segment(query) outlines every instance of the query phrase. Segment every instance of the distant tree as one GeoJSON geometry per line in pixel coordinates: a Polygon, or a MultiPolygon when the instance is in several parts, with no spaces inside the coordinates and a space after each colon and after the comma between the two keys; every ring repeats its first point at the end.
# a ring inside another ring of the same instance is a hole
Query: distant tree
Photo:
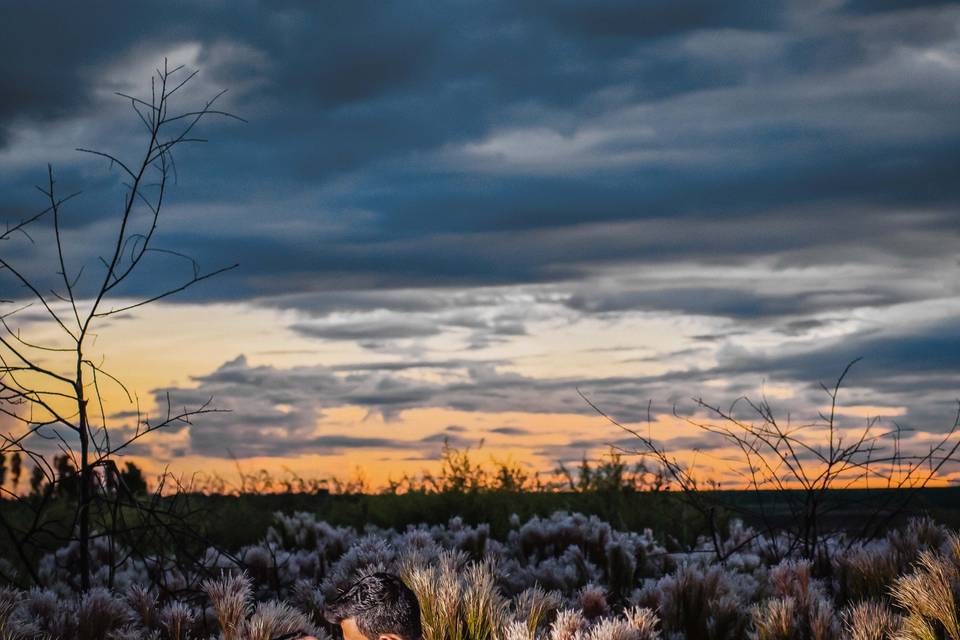
{"type": "Polygon", "coordinates": [[[136,494],[146,494],[148,491],[148,485],[141,469],[134,462],[126,461],[125,468],[119,475],[120,481],[127,491],[136,494]]]}
{"type": "Polygon", "coordinates": [[[22,471],[22,457],[19,451],[15,451],[11,457],[10,470],[12,478],[12,490],[15,494],[18,489],[22,471]]]}
{"type": "Polygon", "coordinates": [[[530,474],[519,465],[510,461],[501,461],[493,460],[496,470],[493,481],[493,489],[508,492],[518,492],[523,491],[528,488],[531,478],[530,474]]]}
{"type": "Polygon", "coordinates": [[[43,468],[37,464],[32,470],[30,480],[31,496],[39,497],[43,491],[47,478],[43,468]]]}
{"type": "Polygon", "coordinates": [[[105,474],[105,490],[110,495],[126,494],[136,496],[148,494],[148,484],[142,470],[133,461],[126,461],[122,470],[120,468],[112,469],[110,473],[105,474]]]}
{"type": "Polygon", "coordinates": [[[670,488],[663,468],[655,467],[653,471],[644,460],[631,465],[624,461],[624,453],[613,449],[602,460],[592,462],[585,454],[574,472],[561,461],[555,470],[555,474],[561,478],[561,487],[574,492],[629,492],[638,491],[659,492],[670,488]]]}
{"type": "Polygon", "coordinates": [[[55,488],[56,494],[70,498],[77,498],[80,486],[77,471],[69,456],[65,454],[53,457],[53,464],[56,473],[55,480],[52,484],[55,488]]]}

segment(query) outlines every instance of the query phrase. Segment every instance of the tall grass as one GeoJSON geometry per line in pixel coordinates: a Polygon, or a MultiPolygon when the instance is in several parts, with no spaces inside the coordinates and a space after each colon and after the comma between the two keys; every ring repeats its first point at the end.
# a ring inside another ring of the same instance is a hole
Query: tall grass
{"type": "MultiPolygon", "coordinates": [[[[621,531],[600,520],[569,513],[515,522],[513,531],[501,540],[456,518],[445,526],[421,526],[399,531],[369,528],[364,532],[329,527],[305,514],[278,517],[276,528],[255,547],[244,549],[235,559],[212,553],[204,559],[210,575],[199,592],[183,586],[196,582],[191,576],[165,576],[166,589],[135,585],[112,591],[99,586],[79,595],[67,564],[47,563],[48,585],[28,590],[0,587],[0,640],[48,639],[53,640],[265,640],[296,631],[306,631],[326,640],[338,631],[323,621],[322,610],[327,597],[348,582],[373,570],[397,572],[419,597],[424,640],[738,640],[960,640],[960,537],[926,519],[865,544],[833,539],[829,559],[820,563],[792,556],[771,565],[763,544],[745,526],[732,526],[724,543],[738,547],[723,563],[716,563],[709,539],[689,552],[668,552],[644,535],[621,531]],[[637,563],[632,573],[612,565],[617,557],[637,563]]],[[[132,558],[125,584],[152,571],[177,571],[132,558]]]]}
{"type": "Polygon", "coordinates": [[[958,617],[958,600],[960,596],[960,537],[952,533],[943,552],[923,551],[912,573],[897,579],[892,588],[894,602],[906,612],[902,629],[897,637],[906,639],[932,639],[944,637],[953,640],[960,640],[960,621],[958,617]]]}

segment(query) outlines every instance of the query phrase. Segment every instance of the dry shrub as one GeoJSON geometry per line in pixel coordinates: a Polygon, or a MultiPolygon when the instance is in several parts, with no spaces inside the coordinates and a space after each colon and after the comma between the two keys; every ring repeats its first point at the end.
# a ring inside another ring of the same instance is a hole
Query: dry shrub
{"type": "Polygon", "coordinates": [[[660,637],[658,632],[659,619],[651,609],[633,606],[624,611],[624,615],[629,625],[635,629],[637,633],[638,640],[654,640],[660,637]]]}
{"type": "Polygon", "coordinates": [[[274,637],[296,632],[307,632],[312,630],[312,626],[305,615],[287,604],[275,601],[258,604],[254,612],[246,624],[244,640],[269,640],[274,637]]]}
{"type": "Polygon", "coordinates": [[[792,597],[770,599],[760,605],[756,605],[753,610],[754,630],[753,638],[757,640],[792,640],[799,637],[795,622],[796,618],[796,602],[792,597]]]}
{"type": "Polygon", "coordinates": [[[732,640],[744,637],[750,619],[742,613],[743,605],[738,596],[733,594],[723,594],[709,602],[710,611],[706,627],[707,637],[711,640],[722,640],[727,639],[732,640]]]}
{"type": "Polygon", "coordinates": [[[76,617],[74,609],[69,602],[60,598],[51,590],[35,588],[26,593],[21,602],[19,614],[21,619],[24,623],[20,625],[20,633],[27,636],[37,636],[53,638],[59,638],[76,633],[76,617]]]}
{"type": "MultiPolygon", "coordinates": [[[[420,526],[401,533],[371,528],[323,569],[294,549],[275,548],[277,586],[265,585],[255,594],[251,578],[228,559],[211,556],[209,569],[224,568],[222,578],[203,583],[212,605],[203,610],[139,586],[128,587],[127,575],[114,592],[94,588],[82,597],[75,594],[69,582],[54,580],[48,589],[25,591],[0,588],[0,640],[198,640],[220,626],[219,640],[263,640],[300,630],[319,635],[326,589],[388,565],[395,567],[420,599],[424,640],[650,640],[662,636],[668,640],[839,640],[959,640],[957,616],[960,611],[960,538],[927,520],[918,520],[878,541],[843,548],[845,540],[836,540],[831,568],[789,558],[768,569],[762,564],[759,545],[743,534],[745,547],[722,564],[706,564],[702,556],[691,554],[662,565],[631,594],[625,611],[622,596],[609,590],[616,570],[595,571],[575,541],[598,552],[601,540],[610,558],[633,556],[649,544],[641,535],[612,533],[593,519],[558,516],[526,528],[523,546],[518,535],[506,541],[486,540],[481,560],[470,560],[464,540],[474,532],[454,519],[448,525],[420,526]],[[833,578],[830,595],[815,569],[833,578]],[[868,599],[850,599],[858,591],[879,595],[868,599]],[[675,568],[669,575],[662,575],[665,565],[675,568]],[[849,604],[840,617],[839,603],[849,604]]],[[[305,538],[318,548],[329,533],[334,547],[347,538],[305,517],[290,521],[279,540],[305,538]],[[301,535],[295,524],[315,533],[301,535]]],[[[618,580],[622,586],[631,582],[625,573],[618,580]]]]}
{"type": "Polygon", "coordinates": [[[145,628],[155,627],[156,621],[158,598],[156,593],[141,585],[132,585],[127,591],[126,598],[129,605],[136,613],[139,619],[139,623],[145,628]]]}
{"type": "Polygon", "coordinates": [[[177,601],[173,601],[164,606],[161,610],[159,616],[159,622],[161,626],[165,631],[170,640],[187,640],[191,637],[191,633],[197,623],[198,617],[196,611],[191,607],[185,603],[177,601]]]}
{"type": "Polygon", "coordinates": [[[414,592],[419,600],[421,611],[421,621],[424,640],[466,640],[465,624],[461,614],[462,586],[460,578],[460,570],[466,564],[467,558],[463,552],[443,550],[432,561],[415,553],[408,556],[401,561],[401,578],[414,592]]]}
{"type": "Polygon", "coordinates": [[[115,597],[109,590],[101,588],[93,588],[82,596],[77,611],[77,632],[76,637],[80,640],[100,640],[108,636],[110,632],[120,629],[134,620],[134,613],[124,601],[115,597]]]}
{"type": "Polygon", "coordinates": [[[587,623],[581,611],[579,610],[564,609],[559,611],[550,627],[548,635],[549,640],[580,640],[583,636],[587,623]]]}
{"type": "Polygon", "coordinates": [[[825,600],[814,600],[805,608],[793,597],[770,599],[754,607],[753,612],[754,631],[753,636],[756,640],[838,640],[840,636],[840,628],[836,618],[832,604],[825,600]]]}
{"type": "Polygon", "coordinates": [[[899,626],[899,617],[884,604],[876,601],[863,601],[849,607],[842,614],[845,636],[852,640],[893,640],[899,626]]]}
{"type": "Polygon", "coordinates": [[[2,587],[0,590],[0,640],[18,640],[20,636],[18,632],[14,630],[11,619],[20,604],[21,596],[20,592],[12,588],[2,587]]]}
{"type": "Polygon", "coordinates": [[[891,530],[887,535],[886,539],[894,549],[903,569],[914,562],[918,557],[921,551],[940,549],[950,538],[950,532],[927,515],[910,519],[904,528],[891,530]]]}
{"type": "Polygon", "coordinates": [[[500,640],[500,631],[506,622],[509,603],[500,593],[495,583],[495,577],[491,561],[473,562],[464,573],[465,586],[463,590],[463,612],[467,637],[471,640],[500,640]]]}
{"type": "Polygon", "coordinates": [[[820,597],[811,601],[807,613],[807,622],[809,630],[809,637],[813,640],[835,640],[841,637],[841,629],[832,602],[824,597],[820,597]]]}
{"type": "Polygon", "coordinates": [[[322,590],[313,586],[313,584],[305,580],[298,580],[292,588],[291,594],[293,601],[300,609],[308,614],[315,627],[322,627],[325,622],[323,614],[324,607],[326,602],[322,590]]]}
{"type": "Polygon", "coordinates": [[[838,593],[842,601],[856,601],[864,599],[884,599],[889,591],[889,587],[901,572],[899,557],[895,549],[887,541],[855,546],[845,552],[836,554],[835,559],[835,579],[838,593]]]}
{"type": "Polygon", "coordinates": [[[637,569],[637,559],[633,548],[623,536],[609,541],[605,547],[607,576],[610,592],[621,599],[627,596],[633,588],[637,569]]]}
{"type": "MultiPolygon", "coordinates": [[[[207,581],[203,586],[209,597],[221,631],[223,640],[269,640],[274,637],[295,632],[317,633],[306,614],[285,603],[274,600],[253,605],[252,580],[246,573],[225,576],[219,580],[207,581]]],[[[189,628],[194,618],[190,612],[182,610],[164,610],[167,630],[175,629],[182,637],[189,637],[189,628]]]]}
{"type": "Polygon", "coordinates": [[[718,640],[742,638],[749,620],[739,599],[744,596],[737,587],[733,577],[720,566],[700,567],[693,564],[682,564],[671,574],[654,583],[650,582],[637,593],[636,602],[641,605],[657,609],[665,633],[681,633],[688,640],[718,640]]]}
{"type": "Polygon", "coordinates": [[[526,625],[530,636],[535,637],[542,628],[549,627],[553,622],[562,604],[562,599],[560,594],[556,592],[545,592],[540,586],[534,586],[523,591],[514,599],[514,615],[517,620],[522,622],[526,625]]]}
{"type": "Polygon", "coordinates": [[[634,607],[624,612],[623,617],[607,617],[600,619],[591,627],[585,631],[581,631],[577,637],[586,640],[655,640],[659,637],[658,620],[655,614],[649,609],[634,607]]]}
{"type": "Polygon", "coordinates": [[[534,640],[534,636],[531,635],[527,626],[522,620],[509,620],[501,631],[502,640],[534,640]]]}
{"type": "Polygon", "coordinates": [[[401,576],[417,596],[420,603],[424,640],[530,640],[536,637],[539,630],[549,625],[561,603],[559,594],[545,592],[539,588],[532,588],[525,591],[514,601],[513,620],[510,615],[511,602],[502,595],[497,585],[497,574],[493,561],[489,559],[479,562],[468,562],[466,553],[459,551],[442,550],[433,558],[425,557],[418,549],[403,557],[400,563],[401,576]]]}
{"type": "Polygon", "coordinates": [[[769,580],[772,597],[753,608],[754,637],[760,640],[784,640],[793,639],[834,640],[840,638],[841,628],[832,602],[824,592],[820,583],[811,576],[811,563],[806,560],[784,560],[770,571],[769,580]]]}
{"type": "Polygon", "coordinates": [[[838,600],[842,602],[858,602],[866,599],[884,601],[889,599],[891,586],[899,576],[907,572],[917,561],[922,552],[939,550],[951,540],[948,530],[928,517],[919,517],[910,519],[904,528],[889,531],[883,539],[854,545],[848,549],[836,554],[834,570],[838,600]]]}
{"type": "Polygon", "coordinates": [[[604,618],[595,624],[590,630],[587,636],[587,640],[639,640],[637,630],[626,621],[620,618],[604,618]]]}
{"type": "Polygon", "coordinates": [[[897,637],[906,640],[915,640],[945,637],[954,640],[960,640],[960,623],[957,616],[958,608],[957,601],[960,590],[960,538],[953,534],[947,542],[948,555],[926,551],[922,552],[913,573],[897,579],[892,588],[892,596],[895,603],[906,612],[902,627],[897,637]]]}
{"type": "Polygon", "coordinates": [[[438,614],[439,630],[443,633],[435,640],[466,640],[466,630],[461,612],[462,594],[462,585],[460,581],[460,572],[466,561],[466,556],[461,552],[448,552],[444,551],[439,557],[437,577],[433,584],[437,597],[437,605],[436,610],[438,614]]]}
{"type": "Polygon", "coordinates": [[[209,597],[223,635],[223,640],[246,640],[242,635],[245,628],[246,619],[252,608],[252,583],[247,573],[224,576],[219,580],[209,580],[203,583],[203,587],[209,597]]]}
{"type": "Polygon", "coordinates": [[[588,584],[581,588],[578,593],[577,597],[580,608],[584,616],[589,620],[599,618],[608,614],[610,609],[607,599],[606,590],[601,586],[594,584],[588,584]]]}
{"type": "Polygon", "coordinates": [[[105,636],[105,640],[161,640],[159,633],[155,631],[145,631],[140,626],[128,625],[121,628],[111,631],[105,636]]]}

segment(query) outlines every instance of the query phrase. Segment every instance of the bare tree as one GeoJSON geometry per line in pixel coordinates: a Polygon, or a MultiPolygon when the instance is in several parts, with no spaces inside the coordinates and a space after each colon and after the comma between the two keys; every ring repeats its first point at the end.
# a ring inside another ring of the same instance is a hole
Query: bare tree
{"type": "MultiPolygon", "coordinates": [[[[106,526],[110,523],[93,523],[94,502],[105,496],[117,497],[120,476],[114,459],[146,435],[169,426],[186,424],[199,415],[216,410],[208,402],[197,408],[174,408],[169,398],[156,418],[142,413],[135,395],[93,355],[92,340],[104,320],[171,296],[236,266],[203,271],[195,260],[177,251],[156,246],[156,234],[168,188],[176,178],[174,151],[184,144],[205,142],[194,133],[199,123],[212,116],[237,118],[214,107],[223,91],[196,108],[175,110],[173,100],[196,75],[178,66],[171,69],[166,61],[151,79],[150,95],[143,98],[123,94],[145,130],[143,151],[134,161],[104,150],[77,149],[105,161],[123,177],[125,193],[109,242],[99,257],[99,273],[84,274],[84,268],[70,268],[71,248],[64,230],[64,206],[79,194],[59,195],[53,169],[48,166],[45,184],[38,187],[48,205],[39,213],[6,228],[0,239],[26,234],[43,217],[51,217],[52,248],[55,252],[56,286],[48,287],[40,276],[27,273],[0,254],[0,272],[5,272],[20,290],[5,303],[12,308],[0,316],[0,413],[15,428],[0,436],[0,452],[14,452],[32,461],[35,489],[44,484],[47,488],[28,500],[15,491],[1,489],[6,497],[21,502],[31,513],[25,524],[7,518],[0,509],[0,525],[23,561],[27,571],[31,571],[27,547],[53,530],[43,516],[67,468],[75,469],[78,486],[75,515],[69,536],[79,544],[79,575],[82,589],[90,588],[90,542],[95,525],[106,526]],[[177,284],[132,298],[121,290],[145,264],[146,257],[157,254],[185,261],[192,272],[177,284]],[[122,429],[110,426],[103,392],[106,383],[136,408],[136,424],[122,429]],[[47,326],[54,327],[59,339],[43,342],[25,337],[16,325],[17,314],[29,308],[40,312],[47,326]],[[61,471],[55,469],[53,444],[60,450],[61,471]]],[[[113,525],[118,517],[113,509],[113,525]]]]}
{"type": "Polygon", "coordinates": [[[724,461],[740,479],[739,486],[754,496],[716,491],[719,484],[699,479],[692,466],[671,453],[649,433],[643,433],[612,418],[582,393],[581,397],[605,419],[637,438],[638,448],[621,450],[656,459],[686,502],[706,517],[715,553],[721,560],[737,549],[724,549],[718,524],[718,510],[735,513],[762,527],[762,532],[771,542],[778,536],[786,536],[786,549],[771,545],[771,554],[780,555],[798,554],[811,559],[824,551],[822,540],[838,531],[826,522],[827,516],[855,508],[859,516],[857,524],[841,527],[851,541],[875,536],[904,510],[919,490],[928,486],[949,462],[956,461],[960,442],[960,409],[944,435],[921,453],[904,452],[901,442],[905,429],[896,423],[892,429],[879,429],[877,419],[868,419],[861,429],[841,429],[838,417],[840,388],[856,360],[848,364],[833,386],[820,385],[830,404],[813,422],[794,424],[789,416],[778,417],[765,396],[758,401],[741,396],[725,409],[695,397],[695,415],[683,415],[674,407],[674,416],[716,438],[736,454],[724,461]],[[889,490],[869,493],[839,491],[852,488],[889,490]]]}

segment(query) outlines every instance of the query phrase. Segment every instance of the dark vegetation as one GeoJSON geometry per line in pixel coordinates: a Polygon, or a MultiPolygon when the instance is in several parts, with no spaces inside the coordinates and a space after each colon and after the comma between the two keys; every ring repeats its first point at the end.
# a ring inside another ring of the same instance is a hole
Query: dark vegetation
{"type": "MultiPolygon", "coordinates": [[[[307,511],[332,524],[362,529],[366,525],[401,528],[422,523],[443,524],[456,516],[470,524],[490,523],[491,535],[501,538],[509,531],[511,515],[516,514],[523,520],[533,516],[547,516],[556,511],[574,512],[597,516],[624,530],[636,531],[651,528],[667,547],[676,550],[689,547],[698,536],[708,532],[708,526],[697,512],[670,493],[530,492],[491,491],[471,494],[451,493],[363,494],[315,494],[213,495],[194,498],[200,511],[208,516],[205,528],[211,539],[220,541],[229,548],[251,543],[261,537],[272,522],[275,512],[307,511]]],[[[925,515],[953,528],[960,528],[960,487],[926,488],[917,494],[911,510],[892,520],[889,527],[900,526],[912,516],[925,515]]],[[[836,522],[855,521],[870,513],[886,498],[880,490],[852,490],[842,497],[850,502],[850,509],[836,512],[836,522]]],[[[724,491],[721,498],[741,511],[753,510],[752,495],[742,491],[724,491]]],[[[789,508],[785,499],[780,508],[785,518],[789,508]]],[[[734,508],[720,516],[727,523],[734,508]]]]}
{"type": "MultiPolygon", "coordinates": [[[[374,493],[362,480],[306,479],[290,475],[277,478],[265,470],[243,474],[236,484],[215,476],[170,495],[155,495],[137,465],[125,462],[117,489],[134,491],[141,500],[163,503],[163,512],[190,518],[190,535],[181,537],[180,544],[213,545],[231,552],[260,540],[274,522],[274,513],[308,512],[329,524],[362,530],[367,526],[402,529],[420,524],[441,525],[456,517],[471,525],[489,524],[491,536],[504,540],[517,517],[522,521],[560,511],[596,516],[623,531],[653,530],[659,542],[672,551],[688,550],[711,531],[711,524],[700,510],[689,504],[689,496],[665,483],[661,473],[653,473],[643,464],[628,464],[624,455],[614,452],[597,463],[585,459],[574,469],[559,468],[552,481],[533,484],[527,477],[517,486],[518,471],[505,466],[490,471],[468,451],[445,447],[442,471],[434,476],[409,477],[374,493]],[[505,484],[503,477],[515,478],[505,484]]],[[[716,507],[712,517],[724,530],[735,517],[754,527],[771,526],[781,531],[792,517],[791,506],[801,492],[769,490],[759,495],[756,491],[709,489],[707,497],[716,507]]],[[[38,474],[26,500],[49,500],[51,518],[61,529],[44,541],[38,540],[30,558],[35,563],[43,553],[52,552],[67,535],[78,496],[76,472],[64,456],[54,461],[62,480],[52,485],[46,484],[38,474]]],[[[850,530],[849,522],[863,523],[892,503],[901,504],[904,489],[847,489],[829,497],[834,505],[826,523],[828,530],[850,530]]],[[[880,534],[905,523],[909,518],[923,515],[960,530],[960,487],[922,488],[912,493],[909,508],[893,514],[880,534]]],[[[6,521],[30,519],[32,512],[17,500],[0,501],[6,521]]],[[[8,551],[0,556],[16,564],[16,556],[8,551]]],[[[127,518],[137,518],[132,509],[127,518]]]]}

